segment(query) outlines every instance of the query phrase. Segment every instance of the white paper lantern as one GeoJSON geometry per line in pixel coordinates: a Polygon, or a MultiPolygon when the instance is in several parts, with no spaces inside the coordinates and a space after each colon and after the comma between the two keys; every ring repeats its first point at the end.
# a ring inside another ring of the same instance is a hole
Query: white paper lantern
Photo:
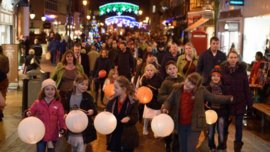
{"type": "Polygon", "coordinates": [[[106,135],[112,133],[115,129],[117,125],[117,120],[116,118],[112,113],[108,112],[102,112],[98,114],[95,119],[94,122],[95,129],[100,133],[106,135]]]}
{"type": "Polygon", "coordinates": [[[44,137],[45,133],[45,127],[42,121],[39,119],[35,117],[30,117],[23,119],[20,123],[18,127],[18,134],[21,140],[26,143],[29,144],[36,144],[38,142],[44,137]]]}
{"type": "Polygon", "coordinates": [[[161,114],[159,115],[154,117],[151,124],[152,132],[153,130],[154,134],[160,137],[164,137],[169,136],[172,132],[174,128],[174,123],[172,119],[169,115],[165,114],[161,114]]]}
{"type": "Polygon", "coordinates": [[[211,125],[212,124],[213,124],[217,121],[218,117],[217,113],[213,110],[208,110],[205,112],[206,118],[206,123],[211,125]]]}
{"type": "Polygon", "coordinates": [[[70,111],[66,118],[66,125],[69,130],[74,133],[80,133],[84,131],[88,125],[88,119],[87,115],[83,112],[79,110],[73,110],[71,111],[70,111]]]}

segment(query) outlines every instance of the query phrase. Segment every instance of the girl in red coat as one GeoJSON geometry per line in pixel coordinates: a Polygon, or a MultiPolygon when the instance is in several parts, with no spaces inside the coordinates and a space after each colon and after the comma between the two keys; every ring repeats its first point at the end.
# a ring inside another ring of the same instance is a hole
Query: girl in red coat
{"type": "Polygon", "coordinates": [[[64,119],[64,110],[62,105],[60,101],[60,97],[56,90],[56,82],[51,79],[47,79],[42,82],[42,87],[39,93],[38,98],[32,105],[29,109],[25,111],[25,116],[34,116],[38,113],[38,118],[44,123],[46,132],[45,131],[45,135],[43,139],[37,143],[37,152],[45,152],[47,146],[47,151],[50,152],[54,152],[55,147],[56,143],[59,138],[59,131],[60,129],[60,134],[64,134],[66,131],[66,127],[64,119]]]}

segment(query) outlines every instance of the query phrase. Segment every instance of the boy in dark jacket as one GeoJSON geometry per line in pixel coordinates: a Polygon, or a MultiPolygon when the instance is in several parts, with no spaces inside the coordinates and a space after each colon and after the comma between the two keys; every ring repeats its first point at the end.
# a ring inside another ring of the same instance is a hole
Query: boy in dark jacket
{"type": "MultiPolygon", "coordinates": [[[[180,83],[184,81],[184,78],[178,75],[177,74],[178,70],[174,61],[168,61],[165,67],[168,75],[162,83],[158,96],[158,102],[162,104],[164,103],[166,99],[167,99],[174,88],[173,84],[174,85],[176,83],[180,83]]],[[[173,142],[172,149],[173,152],[178,152],[179,150],[179,144],[178,135],[174,133],[172,133],[172,134],[164,138],[165,144],[166,152],[170,152],[170,145],[172,141],[172,137],[173,138],[173,142]]],[[[174,114],[173,110],[174,111],[172,107],[171,109],[170,115],[172,118],[174,114]]]]}

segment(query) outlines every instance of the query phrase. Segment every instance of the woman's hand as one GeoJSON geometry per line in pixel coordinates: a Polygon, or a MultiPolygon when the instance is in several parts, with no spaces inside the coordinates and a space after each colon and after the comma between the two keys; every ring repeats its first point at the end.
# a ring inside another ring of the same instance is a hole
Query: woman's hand
{"type": "Polygon", "coordinates": [[[131,119],[129,117],[126,117],[122,119],[121,121],[122,123],[126,123],[131,119]]]}
{"type": "Polygon", "coordinates": [[[87,111],[87,115],[91,116],[92,114],[93,116],[94,110],[90,109],[87,111]]]}
{"type": "Polygon", "coordinates": [[[164,109],[163,108],[162,113],[168,114],[170,112],[168,110],[164,109]]]}
{"type": "Polygon", "coordinates": [[[28,110],[26,114],[28,117],[31,116],[31,112],[29,111],[28,110]]]}

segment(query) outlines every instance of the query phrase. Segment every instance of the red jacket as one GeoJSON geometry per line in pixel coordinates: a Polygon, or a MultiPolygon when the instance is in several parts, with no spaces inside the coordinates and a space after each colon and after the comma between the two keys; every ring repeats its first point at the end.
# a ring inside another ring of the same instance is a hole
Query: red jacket
{"type": "Polygon", "coordinates": [[[254,77],[255,81],[254,79],[254,84],[259,84],[260,80],[260,77],[257,75],[261,66],[262,63],[266,63],[265,62],[264,60],[259,60],[261,61],[255,61],[251,70],[249,81],[249,84],[252,84],[252,80],[254,77]]]}
{"type": "Polygon", "coordinates": [[[31,112],[31,116],[36,116],[34,115],[38,114],[38,118],[44,123],[45,127],[45,135],[42,141],[57,141],[59,137],[59,131],[60,129],[64,129],[67,130],[66,127],[64,117],[64,110],[62,105],[60,101],[56,101],[56,99],[53,99],[49,105],[48,105],[44,99],[40,100],[42,101],[36,100],[29,109],[25,111],[25,115],[27,111],[30,111],[31,112]],[[59,128],[59,124],[60,126],[60,128],[59,128]]]}

